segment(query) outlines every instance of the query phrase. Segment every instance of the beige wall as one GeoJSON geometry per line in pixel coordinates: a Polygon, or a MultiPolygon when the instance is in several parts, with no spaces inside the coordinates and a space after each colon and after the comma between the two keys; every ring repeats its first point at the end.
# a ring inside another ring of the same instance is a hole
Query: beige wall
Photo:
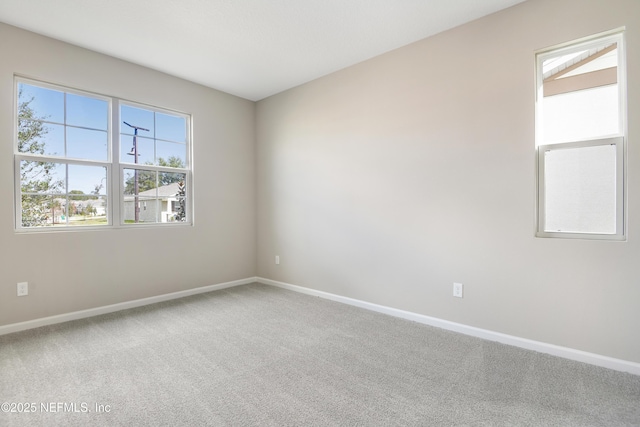
{"type": "Polygon", "coordinates": [[[138,66],[5,25],[0,24],[0,170],[0,239],[2,250],[0,261],[0,325],[7,324],[255,276],[255,194],[254,103],[138,66]],[[13,127],[14,73],[60,84],[190,113],[193,117],[194,153],[195,226],[186,228],[160,228],[33,234],[15,234],[13,222],[13,127]],[[16,298],[17,281],[29,281],[30,296],[16,298]]]}
{"type": "Polygon", "coordinates": [[[258,264],[259,276],[521,337],[640,363],[640,220],[640,151],[639,147],[640,123],[640,1],[632,0],[530,0],[525,3],[373,59],[264,100],[257,104],[258,264]],[[628,152],[628,242],[548,239],[534,238],[535,182],[534,133],[534,50],[612,29],[627,25],[629,145],[628,152]],[[465,284],[465,297],[459,300],[451,296],[453,281],[465,284]],[[274,255],[280,255],[281,265],[274,264],[274,255]]]}

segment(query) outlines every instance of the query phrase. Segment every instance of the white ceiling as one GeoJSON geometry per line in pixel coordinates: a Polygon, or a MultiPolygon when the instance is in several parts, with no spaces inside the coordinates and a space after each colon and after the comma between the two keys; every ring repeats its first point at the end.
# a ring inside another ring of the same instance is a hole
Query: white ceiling
{"type": "Polygon", "coordinates": [[[258,100],[386,52],[524,1],[520,0],[54,0],[0,0],[0,21],[161,71],[251,100],[258,100]]]}

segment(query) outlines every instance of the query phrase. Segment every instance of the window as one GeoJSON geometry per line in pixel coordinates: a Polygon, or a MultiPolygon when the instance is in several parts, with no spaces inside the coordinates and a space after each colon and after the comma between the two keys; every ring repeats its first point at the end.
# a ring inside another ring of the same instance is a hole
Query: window
{"type": "Polygon", "coordinates": [[[185,220],[186,207],[185,184],[188,176],[187,161],[188,148],[187,143],[187,117],[143,108],[137,105],[121,103],[120,116],[122,123],[120,134],[120,151],[121,173],[124,195],[122,216],[126,223],[165,223],[185,220]],[[175,200],[179,201],[177,211],[174,212],[172,205],[175,200]]]}
{"type": "Polygon", "coordinates": [[[537,236],[623,240],[625,235],[624,198],[624,178],[625,124],[626,117],[623,33],[620,31],[539,52],[536,57],[537,71],[536,118],[537,182],[537,236]]]}
{"type": "Polygon", "coordinates": [[[189,192],[191,176],[189,157],[190,153],[190,117],[184,114],[122,101],[116,98],[92,94],[16,77],[17,100],[16,105],[17,130],[14,148],[16,195],[16,230],[21,231],[174,223],[190,224],[189,192]],[[112,131],[112,123],[117,123],[118,129],[112,131]]]}

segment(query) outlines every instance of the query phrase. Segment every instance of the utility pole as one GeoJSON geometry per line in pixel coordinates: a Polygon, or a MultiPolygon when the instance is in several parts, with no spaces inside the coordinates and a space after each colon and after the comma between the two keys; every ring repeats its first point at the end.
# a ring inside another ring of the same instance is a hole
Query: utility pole
{"type": "MultiPolygon", "coordinates": [[[[139,215],[140,211],[139,204],[139,190],[138,173],[138,169],[134,167],[134,213],[135,223],[139,223],[139,215]]],[[[137,148],[137,140],[138,130],[148,131],[150,130],[140,127],[131,125],[125,121],[122,122],[130,127],[134,129],[133,143],[133,147],[131,151],[128,155],[134,155],[134,163],[138,165],[138,158],[139,154],[137,148]]]]}

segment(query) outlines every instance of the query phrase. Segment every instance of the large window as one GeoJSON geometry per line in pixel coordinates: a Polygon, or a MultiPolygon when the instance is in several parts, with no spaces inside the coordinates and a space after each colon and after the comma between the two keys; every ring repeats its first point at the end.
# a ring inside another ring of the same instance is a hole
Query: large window
{"type": "Polygon", "coordinates": [[[191,175],[190,162],[190,116],[179,113],[20,78],[16,78],[16,113],[17,127],[15,149],[16,227],[19,231],[65,229],[81,227],[96,227],[159,224],[191,224],[191,211],[189,200],[191,175]]]}
{"type": "Polygon", "coordinates": [[[537,171],[537,235],[541,237],[558,237],[604,239],[625,239],[624,178],[625,124],[626,116],[623,32],[617,32],[538,52],[537,57],[536,129],[537,171]]]}

